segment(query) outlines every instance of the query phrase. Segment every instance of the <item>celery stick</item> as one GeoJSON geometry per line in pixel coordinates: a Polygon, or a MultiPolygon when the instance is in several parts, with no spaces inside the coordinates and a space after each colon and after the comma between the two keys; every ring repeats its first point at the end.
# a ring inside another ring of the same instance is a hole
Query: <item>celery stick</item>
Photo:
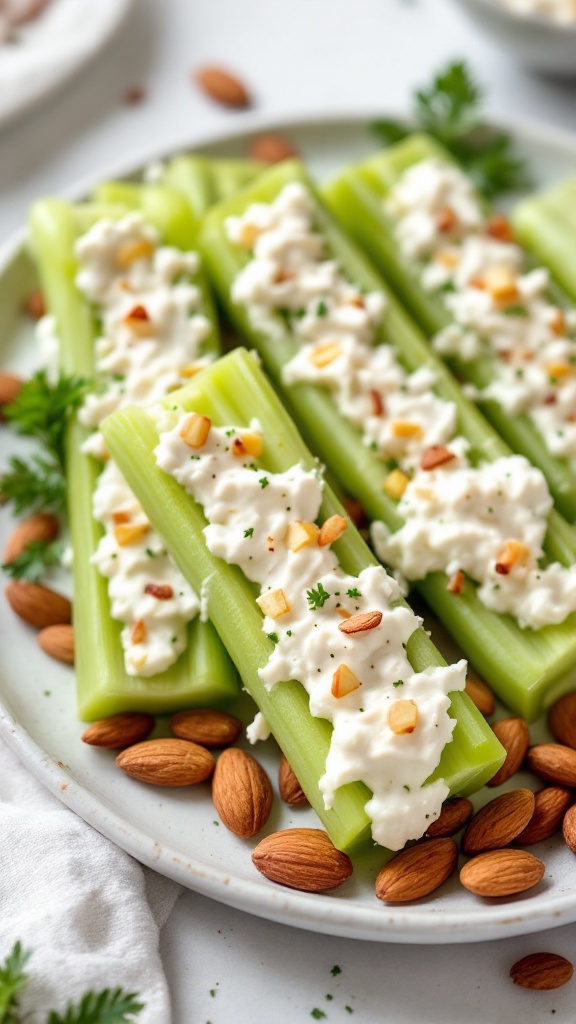
{"type": "MultiPolygon", "coordinates": [[[[232,302],[230,289],[233,281],[250,256],[227,240],[223,223],[229,215],[241,213],[251,202],[270,202],[289,181],[300,181],[313,188],[300,165],[294,161],[270,170],[252,188],[208,213],[200,238],[206,265],[222,301],[238,331],[255,346],[309,444],[352,495],[360,500],[371,518],[383,520],[393,531],[401,525],[395,504],[382,490],[382,482],[390,467],[363,445],[359,431],[343,418],[326,390],[310,385],[285,386],[281,369],[297,350],[290,333],[272,339],[252,327],[245,309],[232,302]]],[[[539,631],[521,630],[513,618],[491,612],[478,600],[473,585],[457,596],[447,591],[445,574],[437,573],[416,585],[476,668],[511,708],[533,720],[558,691],[573,686],[576,653],[575,614],[559,626],[549,626],[539,631]]],[[[327,250],[334,253],[351,280],[369,290],[381,290],[388,296],[388,309],[379,332],[378,342],[393,344],[400,360],[410,371],[425,364],[433,367],[438,382],[436,392],[457,404],[458,430],[471,441],[476,458],[493,459],[510,452],[473,405],[463,395],[455,381],[367,261],[343,233],[319,202],[316,213],[318,225],[327,238],[327,250]]],[[[550,557],[571,565],[576,556],[573,531],[555,512],[550,517],[546,551],[550,557]]]]}
{"type": "MultiPolygon", "coordinates": [[[[80,447],[89,432],[75,421],[70,427],[67,439],[68,505],[72,544],[75,553],[74,568],[77,697],[79,717],[91,719],[126,710],[140,710],[165,713],[187,706],[231,698],[237,693],[236,673],[211,623],[192,622],[187,650],[165,673],[145,679],[128,675],[125,671],[120,636],[121,626],[111,618],[107,582],[89,562],[103,532],[92,516],[92,494],[99,471],[96,461],[80,452],[80,447]]],[[[88,209],[79,211],[59,200],[41,200],[33,206],[30,222],[31,238],[48,307],[57,320],[62,370],[91,377],[94,369],[93,351],[96,329],[91,310],[74,285],[76,266],[74,248],[80,219],[87,228],[90,215],[88,209]]],[[[161,225],[173,221],[173,208],[169,202],[161,225]]],[[[212,350],[218,341],[215,328],[208,343],[212,350]]]]}
{"type": "Polygon", "coordinates": [[[532,253],[550,269],[555,279],[568,296],[572,302],[576,302],[576,277],[574,269],[574,255],[576,235],[576,180],[569,179],[542,193],[531,196],[521,201],[512,212],[512,221],[517,237],[532,253]]]}
{"type": "MultiPolygon", "coordinates": [[[[368,822],[363,808],[369,793],[360,782],[338,789],[333,810],[325,811],[317,783],[323,773],[331,729],[329,723],[308,713],[308,695],[297,681],[279,683],[268,691],[259,678],[258,671],[268,660],[271,644],[262,631],[262,616],[254,600],[255,592],[238,567],[228,565],[211,554],[203,543],[202,530],[206,523],[202,510],[174,479],[157,468],[153,452],[159,437],[152,417],[139,407],[116,412],[104,422],[103,431],[115,459],[186,578],[207,596],[209,613],[238,668],[244,684],[258,704],[314,807],[338,848],[353,849],[368,838],[368,822]]],[[[256,413],[267,441],[263,467],[279,472],[301,460],[309,467],[316,465],[289,417],[251,355],[237,348],[164,402],[166,408],[175,407],[208,415],[216,425],[247,424],[256,413]]],[[[502,755],[494,735],[464,693],[453,693],[451,713],[457,720],[453,742],[446,747],[435,776],[444,777],[453,792],[471,792],[489,779],[502,755]]],[[[351,526],[334,547],[345,571],[357,574],[375,560],[356,530],[351,526]]],[[[412,665],[419,670],[445,662],[421,628],[409,639],[407,650],[412,665]]],[[[320,517],[324,518],[343,509],[327,487],[320,517]]]]}
{"type": "MultiPolygon", "coordinates": [[[[423,135],[414,136],[359,165],[345,170],[324,190],[325,199],[344,226],[365,251],[390,284],[423,331],[431,336],[450,323],[450,315],[444,306],[440,296],[426,292],[421,286],[418,275],[403,257],[396,241],[394,223],[384,208],[384,199],[406,169],[425,159],[432,158],[446,162],[453,158],[434,141],[423,135]]],[[[569,460],[552,456],[541,434],[527,415],[510,416],[493,399],[481,402],[482,411],[513,450],[521,452],[544,473],[559,511],[571,522],[576,521],[576,480],[569,460]]],[[[452,356],[447,362],[456,375],[481,389],[487,386],[494,377],[494,362],[488,356],[466,362],[452,356]]]]}

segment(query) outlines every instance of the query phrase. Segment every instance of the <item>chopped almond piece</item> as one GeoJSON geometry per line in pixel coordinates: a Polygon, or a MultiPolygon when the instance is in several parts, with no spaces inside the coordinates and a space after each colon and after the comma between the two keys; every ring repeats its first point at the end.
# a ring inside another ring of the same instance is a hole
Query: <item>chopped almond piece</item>
{"type": "Polygon", "coordinates": [[[457,595],[463,592],[465,584],[465,574],[459,570],[450,577],[447,587],[448,591],[457,595]]]}
{"type": "Polygon", "coordinates": [[[352,616],[345,621],[339,624],[338,629],[346,634],[353,634],[370,630],[379,626],[382,619],[382,614],[379,610],[370,612],[357,614],[352,616]]]}
{"type": "Polygon", "coordinates": [[[291,550],[296,552],[307,546],[312,546],[317,544],[320,531],[318,526],[315,523],[303,521],[294,521],[288,525],[285,540],[286,546],[291,550]]]}
{"type": "Polygon", "coordinates": [[[132,629],[131,634],[131,640],[132,644],[139,644],[145,642],[147,633],[145,622],[142,620],[137,620],[132,629]]]}
{"type": "Polygon", "coordinates": [[[451,269],[455,268],[459,262],[459,257],[456,253],[449,250],[439,250],[434,257],[435,261],[448,268],[451,269]]]}
{"type": "Polygon", "coordinates": [[[180,431],[180,436],[187,446],[196,449],[202,448],[208,437],[211,427],[211,420],[207,417],[193,412],[186,420],[180,431]]]}
{"type": "Polygon", "coordinates": [[[360,687],[361,683],[352,670],[348,668],[345,664],[340,664],[333,675],[331,691],[333,696],[338,699],[346,696],[360,687]]]}
{"type": "Polygon", "coordinates": [[[410,481],[409,477],[399,469],[393,469],[385,478],[382,487],[385,492],[394,499],[399,500],[404,493],[410,481]]]}
{"type": "Polygon", "coordinates": [[[517,564],[525,566],[530,558],[530,548],[522,542],[512,540],[507,542],[498,554],[495,568],[497,573],[504,575],[508,575],[513,567],[517,564]]]}
{"type": "Polygon", "coordinates": [[[365,308],[365,302],[364,298],[360,295],[352,297],[348,300],[347,304],[361,309],[365,308]]]}
{"type": "Polygon", "coordinates": [[[148,313],[143,305],[139,304],[132,308],[129,313],[125,316],[123,321],[128,328],[134,333],[142,337],[148,336],[151,331],[151,322],[148,313]]]}
{"type": "Polygon", "coordinates": [[[148,531],[150,527],[148,523],[140,524],[132,524],[128,523],[115,526],[114,531],[115,538],[119,546],[126,546],[138,542],[148,531]]]}
{"type": "Polygon", "coordinates": [[[545,364],[546,371],[551,378],[564,378],[572,373],[572,368],[568,363],[554,361],[545,364]]]}
{"type": "Polygon", "coordinates": [[[429,471],[446,464],[456,458],[453,452],[441,445],[432,445],[425,450],[421,458],[420,464],[421,470],[429,471]]]}
{"type": "Polygon", "coordinates": [[[500,214],[494,214],[488,220],[486,224],[486,232],[489,236],[504,242],[511,242],[515,239],[512,227],[508,219],[504,216],[500,214]]]}
{"type": "Polygon", "coordinates": [[[512,270],[506,266],[495,266],[488,269],[484,275],[483,280],[484,286],[490,293],[492,297],[496,302],[505,303],[509,303],[516,300],[519,294],[516,276],[512,270]]]}
{"type": "Polygon", "coordinates": [[[248,455],[257,458],[262,455],[264,448],[263,439],[260,434],[252,433],[246,433],[234,439],[232,443],[232,449],[233,455],[238,456],[248,455]]]}
{"type": "Polygon", "coordinates": [[[115,525],[118,525],[128,523],[130,520],[130,514],[125,511],[119,511],[117,512],[113,512],[111,518],[115,525]]]}
{"type": "Polygon", "coordinates": [[[341,345],[337,342],[328,342],[316,346],[312,352],[310,358],[314,365],[318,368],[322,368],[328,365],[337,359],[341,354],[341,345]]]}
{"type": "Polygon", "coordinates": [[[159,600],[170,600],[173,596],[173,589],[170,585],[149,583],[145,587],[144,592],[149,595],[150,595],[159,600]]]}
{"type": "Polygon", "coordinates": [[[205,367],[201,364],[193,363],[180,367],[179,372],[180,376],[184,378],[190,378],[194,376],[201,371],[205,367]]]}
{"type": "Polygon", "coordinates": [[[325,521],[320,529],[318,539],[318,544],[320,547],[327,546],[339,539],[347,528],[347,519],[337,514],[335,514],[325,521]]]}
{"type": "Polygon", "coordinates": [[[382,416],[384,412],[384,404],[381,393],[374,389],[370,389],[369,394],[372,410],[372,414],[376,416],[382,416]]]}
{"type": "Polygon", "coordinates": [[[436,227],[439,232],[446,233],[453,231],[458,224],[458,220],[454,210],[450,207],[446,207],[441,209],[436,216],[436,227]]]}
{"type": "Polygon", "coordinates": [[[257,602],[264,614],[273,619],[277,619],[290,611],[290,606],[282,589],[278,589],[266,593],[257,598],[257,602]]]}
{"type": "Polygon", "coordinates": [[[409,734],[413,732],[417,725],[418,721],[418,708],[414,701],[410,700],[400,700],[393,703],[390,707],[388,714],[388,724],[391,730],[397,735],[409,734]]]}
{"type": "Polygon", "coordinates": [[[243,224],[240,235],[239,244],[245,248],[252,248],[256,241],[260,233],[260,230],[255,224],[243,224]]]}
{"type": "Polygon", "coordinates": [[[295,280],[296,275],[295,271],[280,268],[275,277],[275,283],[283,283],[287,281],[295,280]]]}
{"type": "Polygon", "coordinates": [[[423,437],[423,428],[418,424],[405,421],[396,421],[391,424],[391,430],[394,437],[401,438],[419,438],[423,437]]]}
{"type": "Polygon", "coordinates": [[[345,608],[341,606],[337,608],[337,610],[338,614],[344,619],[349,619],[352,617],[350,612],[345,609],[345,608]]]}
{"type": "Polygon", "coordinates": [[[153,252],[155,247],[152,241],[145,239],[141,239],[133,241],[128,241],[120,245],[116,253],[115,261],[118,267],[124,268],[128,267],[137,260],[149,257],[153,252]]]}
{"type": "Polygon", "coordinates": [[[553,316],[549,324],[551,331],[558,336],[562,336],[566,333],[567,327],[566,318],[564,312],[559,308],[555,308],[553,316]]]}

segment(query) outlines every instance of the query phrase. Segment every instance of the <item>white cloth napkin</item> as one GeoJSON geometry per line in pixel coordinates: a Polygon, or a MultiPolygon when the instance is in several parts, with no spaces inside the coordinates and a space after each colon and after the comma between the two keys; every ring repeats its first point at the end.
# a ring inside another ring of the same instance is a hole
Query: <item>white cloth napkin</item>
{"type": "Polygon", "coordinates": [[[42,787],[6,746],[0,742],[0,962],[5,958],[17,940],[34,953],[27,967],[31,979],[21,1000],[22,1013],[37,1010],[41,1020],[51,1008],[62,1012],[70,1000],[77,1002],[86,991],[120,987],[127,991],[138,992],[146,1007],[138,1017],[139,1024],[170,1024],[171,1014],[167,984],[159,954],[159,931],[169,915],[182,887],[146,869],[89,826],[42,787]]]}

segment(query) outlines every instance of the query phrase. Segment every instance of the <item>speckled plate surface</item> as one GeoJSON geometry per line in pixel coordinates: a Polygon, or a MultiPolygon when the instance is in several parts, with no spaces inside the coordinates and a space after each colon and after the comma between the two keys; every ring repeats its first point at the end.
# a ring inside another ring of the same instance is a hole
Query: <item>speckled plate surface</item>
{"type": "MultiPolygon", "coordinates": [[[[332,895],[310,895],[277,887],[258,874],[251,864],[251,852],[257,841],[241,841],[217,823],[208,788],[202,785],[189,790],[161,790],[136,783],[115,768],[113,754],[81,744],[82,725],[76,719],[73,670],[47,659],[36,643],[34,631],[18,620],[4,602],[0,602],[0,735],[45,786],[89,823],[143,863],[186,886],[229,905],[275,921],[330,934],[407,943],[448,943],[487,940],[537,931],[576,920],[576,861],[560,839],[533,848],[546,862],[546,874],[539,886],[524,896],[508,901],[482,901],[463,890],[455,877],[437,896],[412,904],[388,908],[376,899],[372,885],[378,864],[358,864],[352,878],[332,895]]],[[[23,232],[5,247],[0,258],[0,339],[2,367],[27,371],[36,364],[32,328],[21,313],[22,301],[35,284],[35,273],[25,250],[23,232]]],[[[318,177],[327,177],[343,164],[368,154],[374,149],[366,114],[353,119],[319,118],[282,124],[318,177]]],[[[516,136],[541,184],[572,173],[576,162],[576,139],[537,127],[515,127],[516,136]]],[[[200,150],[215,155],[242,155],[253,132],[272,126],[248,117],[243,133],[200,140],[184,140],[183,148],[200,150]]],[[[266,832],[297,825],[317,825],[313,811],[287,808],[277,799],[266,832]]],[[[106,168],[92,181],[114,174],[137,175],[147,161],[165,154],[149,153],[123,167],[106,168]]],[[[275,781],[279,758],[273,740],[259,746],[258,757],[275,781]]],[[[1,432],[3,458],[19,449],[12,435],[1,432]]],[[[13,525],[5,509],[0,512],[1,543],[13,525]]],[[[83,183],[67,194],[79,199],[92,183],[83,183]]],[[[495,795],[489,791],[479,796],[478,803],[495,795]]]]}

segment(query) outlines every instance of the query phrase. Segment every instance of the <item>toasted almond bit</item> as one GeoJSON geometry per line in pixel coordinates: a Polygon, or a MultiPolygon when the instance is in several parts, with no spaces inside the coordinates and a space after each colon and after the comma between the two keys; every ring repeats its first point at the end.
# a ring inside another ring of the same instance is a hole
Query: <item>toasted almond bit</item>
{"type": "Polygon", "coordinates": [[[436,838],[415,845],[399,852],[382,868],[377,877],[375,885],[376,896],[386,902],[404,902],[423,898],[440,887],[450,876],[456,868],[458,857],[458,849],[456,844],[451,838],[436,838]]]}
{"type": "Polygon", "coordinates": [[[152,596],[158,600],[170,600],[173,596],[173,589],[170,585],[149,583],[145,586],[144,590],[145,594],[152,596]]]}
{"type": "Polygon", "coordinates": [[[294,280],[296,276],[296,272],[285,268],[280,268],[277,273],[274,279],[274,283],[281,283],[294,280]]]}
{"type": "Polygon", "coordinates": [[[347,519],[339,514],[334,514],[325,521],[320,529],[318,537],[318,545],[321,547],[327,546],[337,541],[343,534],[347,527],[347,519]]]}
{"type": "Polygon", "coordinates": [[[391,704],[388,713],[388,724],[392,732],[398,735],[410,734],[414,731],[418,723],[418,708],[416,704],[413,700],[400,700],[391,704]]]}
{"type": "Polygon", "coordinates": [[[445,838],[453,835],[462,829],[472,817],[474,810],[472,802],[465,797],[457,797],[445,803],[439,816],[426,830],[425,836],[432,838],[445,838]]]}
{"type": "Polygon", "coordinates": [[[154,243],[150,240],[142,238],[134,241],[127,241],[121,244],[116,251],[115,260],[118,267],[125,269],[137,260],[147,258],[153,253],[155,248],[154,243]]]}
{"type": "Polygon", "coordinates": [[[493,714],[495,707],[495,699],[493,694],[489,687],[481,680],[468,676],[466,680],[465,691],[482,715],[488,717],[493,714]]]}
{"type": "Polygon", "coordinates": [[[479,855],[468,861],[460,871],[460,881],[465,888],[479,896],[491,898],[500,898],[526,891],[539,883],[545,872],[545,865],[537,858],[527,851],[510,849],[497,849],[479,855]]]}
{"type": "Polygon", "coordinates": [[[557,361],[552,361],[544,364],[545,369],[550,378],[561,379],[570,375],[573,371],[573,367],[565,362],[557,361]]]}
{"type": "Polygon", "coordinates": [[[130,515],[128,512],[120,510],[112,513],[111,517],[114,524],[117,525],[125,524],[130,522],[130,515]]]}
{"type": "Polygon", "coordinates": [[[0,421],[4,420],[3,410],[5,406],[12,404],[18,396],[23,386],[24,380],[19,375],[4,371],[0,373],[0,421]]]}
{"type": "Polygon", "coordinates": [[[353,634],[373,629],[379,626],[382,620],[382,612],[378,611],[372,611],[370,612],[357,614],[352,616],[345,621],[339,624],[338,629],[346,634],[353,634]]]}
{"type": "Polygon", "coordinates": [[[486,232],[489,236],[504,242],[511,242],[515,239],[512,227],[509,221],[505,216],[498,214],[494,214],[488,220],[486,224],[486,232]]]}
{"type": "Polygon", "coordinates": [[[53,541],[59,534],[59,524],[57,519],[54,515],[47,513],[38,513],[23,519],[9,537],[4,550],[4,563],[10,563],[23,553],[27,546],[32,542],[53,541]]]}
{"type": "Polygon", "coordinates": [[[341,606],[337,608],[337,611],[340,616],[345,619],[350,619],[352,614],[343,607],[341,606]]]}
{"type": "Polygon", "coordinates": [[[40,631],[38,635],[38,642],[43,651],[51,657],[66,664],[73,665],[75,658],[74,627],[70,624],[63,623],[48,626],[40,631]]]}
{"type": "Polygon", "coordinates": [[[286,138],[277,133],[266,133],[256,137],[249,146],[249,155],[251,159],[264,161],[271,164],[278,163],[291,158],[298,156],[298,151],[286,138]]]}
{"type": "Polygon", "coordinates": [[[434,257],[434,260],[449,269],[455,268],[459,262],[459,256],[454,251],[448,250],[441,250],[437,251],[434,257]]]}
{"type": "Polygon", "coordinates": [[[179,375],[183,378],[188,379],[194,376],[200,372],[205,368],[202,364],[198,363],[192,363],[183,366],[179,368],[179,375]]]}
{"type": "Polygon", "coordinates": [[[124,547],[138,542],[149,531],[150,527],[148,523],[135,524],[128,523],[116,525],[113,532],[119,546],[124,547]]]}
{"type": "Polygon", "coordinates": [[[333,696],[337,699],[344,697],[357,689],[361,686],[361,682],[349,667],[342,663],[336,670],[333,675],[331,690],[333,696]]]}
{"type": "Polygon", "coordinates": [[[460,570],[459,570],[450,577],[446,588],[453,594],[458,595],[463,592],[465,585],[466,578],[464,573],[460,570]]]}
{"type": "Polygon", "coordinates": [[[269,880],[288,887],[307,892],[322,892],[331,890],[343,884],[353,872],[353,866],[348,856],[335,848],[327,833],[319,829],[298,828],[284,830],[268,836],[261,841],[253,852],[252,859],[255,866],[269,880]]]}
{"type": "Polygon", "coordinates": [[[400,499],[404,493],[410,481],[409,477],[399,469],[394,469],[386,476],[383,482],[383,490],[391,497],[396,500],[400,499]]]}
{"type": "Polygon", "coordinates": [[[273,796],[273,789],[267,774],[252,756],[239,748],[230,747],[223,751],[217,762],[212,783],[212,798],[219,816],[223,823],[230,831],[242,838],[251,838],[260,832],[268,820],[272,808],[273,796]]]}
{"type": "Polygon", "coordinates": [[[517,789],[498,796],[479,810],[468,825],[462,839],[462,851],[469,856],[508,845],[525,829],[533,814],[535,806],[535,796],[529,789],[517,789]]]}
{"type": "Polygon", "coordinates": [[[191,742],[173,738],[160,738],[137,743],[129,747],[116,757],[116,764],[135,779],[153,785],[169,787],[180,787],[198,784],[208,778],[213,772],[215,763],[213,757],[207,749],[191,742]]]}
{"type": "Polygon", "coordinates": [[[5,595],[14,613],[31,625],[40,629],[50,626],[71,623],[71,603],[66,597],[51,589],[41,585],[21,580],[16,580],[8,584],[5,589],[5,595]]]}
{"type": "Polygon", "coordinates": [[[488,268],[484,274],[482,280],[483,286],[491,295],[494,300],[499,303],[509,303],[516,300],[519,295],[516,276],[512,270],[506,266],[494,266],[488,268]]]}
{"type": "Polygon", "coordinates": [[[135,622],[131,632],[131,643],[135,645],[143,643],[146,641],[147,631],[144,620],[140,619],[135,622]]]}
{"type": "Polygon", "coordinates": [[[246,87],[239,78],[223,68],[218,66],[207,66],[197,71],[194,77],[196,81],[206,95],[218,103],[237,109],[246,108],[251,105],[251,97],[246,87]]]}
{"type": "Polygon", "coordinates": [[[265,615],[273,619],[277,619],[290,611],[290,606],[282,589],[277,589],[273,591],[266,592],[255,600],[265,615]]]}
{"type": "Polygon", "coordinates": [[[365,307],[365,301],[362,295],[356,295],[348,299],[346,304],[353,306],[357,308],[364,309],[365,307]]]}
{"type": "Polygon", "coordinates": [[[576,750],[576,692],[572,692],[563,696],[553,704],[548,713],[548,725],[556,740],[560,743],[576,750]]]}
{"type": "Polygon", "coordinates": [[[551,783],[571,787],[576,787],[576,750],[560,744],[549,743],[532,746],[529,750],[527,756],[527,763],[530,770],[540,777],[551,783]]]}
{"type": "Polygon", "coordinates": [[[394,421],[391,425],[391,431],[394,437],[410,439],[410,438],[421,439],[424,435],[422,427],[418,424],[405,421],[394,421]]]}
{"type": "Polygon", "coordinates": [[[458,219],[454,210],[450,207],[444,207],[436,214],[436,228],[441,233],[448,233],[454,230],[458,224],[458,219]]]}
{"type": "Polygon", "coordinates": [[[316,546],[320,532],[319,528],[315,523],[302,521],[294,521],[288,525],[285,540],[286,545],[289,550],[296,552],[307,546],[316,546]]]}
{"type": "Polygon", "coordinates": [[[262,435],[254,433],[244,433],[232,441],[232,452],[234,456],[240,456],[249,455],[255,458],[259,458],[262,454],[264,449],[264,445],[262,435]]]}
{"type": "Polygon", "coordinates": [[[501,575],[508,575],[515,565],[526,566],[530,557],[530,550],[529,546],[522,542],[511,540],[506,543],[497,556],[495,567],[496,572],[501,575]]]}
{"type": "Polygon", "coordinates": [[[180,431],[180,436],[186,445],[194,449],[200,449],[205,443],[209,435],[212,423],[208,417],[193,412],[185,421],[180,431]]]}
{"type": "Polygon", "coordinates": [[[568,809],[572,803],[573,795],[568,788],[557,786],[549,786],[535,793],[535,807],[533,815],[525,829],[514,839],[515,844],[523,846],[529,846],[550,838],[557,832],[568,809]]]}
{"type": "Polygon", "coordinates": [[[145,337],[149,335],[152,328],[150,318],[147,311],[143,305],[139,304],[132,308],[124,318],[123,322],[135,334],[141,337],[145,337]]]}
{"type": "Polygon", "coordinates": [[[572,851],[572,852],[576,854],[576,806],[572,806],[567,811],[563,820],[563,835],[566,843],[572,851]]]}
{"type": "Polygon", "coordinates": [[[233,743],[237,740],[242,731],[242,723],[235,717],[227,713],[210,709],[194,709],[176,713],[170,720],[170,727],[173,734],[179,738],[188,740],[209,748],[221,748],[233,743]]]}
{"type": "Polygon", "coordinates": [[[377,416],[382,416],[384,412],[384,404],[382,396],[380,392],[374,389],[369,389],[369,395],[372,415],[377,416]]]}
{"type": "Polygon", "coordinates": [[[327,343],[316,345],[311,354],[310,359],[317,368],[322,368],[328,365],[337,359],[341,354],[341,345],[337,342],[327,342],[327,343]]]}
{"type": "Polygon", "coordinates": [[[93,722],[85,731],[82,736],[82,741],[88,744],[109,749],[116,749],[130,746],[146,739],[154,727],[155,723],[153,716],[144,713],[128,712],[115,715],[93,722]]]}
{"type": "Polygon", "coordinates": [[[440,445],[431,445],[423,452],[420,463],[421,470],[430,471],[438,467],[446,464],[455,459],[455,454],[444,446],[440,445]]]}
{"type": "Polygon", "coordinates": [[[494,724],[492,728],[496,736],[506,751],[506,759],[500,768],[487,784],[490,787],[500,786],[509,779],[521,768],[527,753],[530,741],[529,729],[524,719],[517,717],[502,720],[494,724]]]}
{"type": "Polygon", "coordinates": [[[562,336],[566,334],[567,328],[567,324],[566,317],[562,309],[556,308],[549,322],[550,330],[557,336],[562,336]]]}
{"type": "Polygon", "coordinates": [[[515,984],[527,989],[541,991],[548,991],[556,989],[569,982],[573,976],[574,970],[572,963],[565,958],[557,954],[545,952],[538,952],[526,956],[514,964],[510,970],[510,977],[515,984]]]}
{"type": "Polygon", "coordinates": [[[279,790],[280,796],[283,801],[291,806],[301,806],[308,805],[308,800],[294,772],[285,755],[282,755],[279,771],[279,790]]]}

